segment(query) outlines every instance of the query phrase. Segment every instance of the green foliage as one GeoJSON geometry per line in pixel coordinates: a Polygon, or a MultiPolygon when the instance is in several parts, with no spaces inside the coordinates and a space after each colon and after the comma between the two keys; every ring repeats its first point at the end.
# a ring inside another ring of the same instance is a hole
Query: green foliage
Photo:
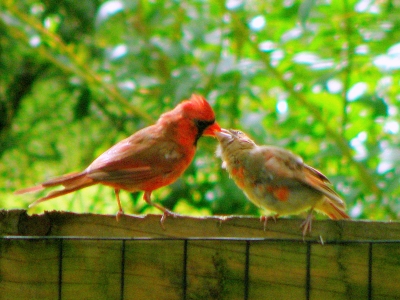
{"type": "MultiPolygon", "coordinates": [[[[0,208],[25,208],[34,196],[12,196],[13,191],[61,174],[83,169],[95,158],[113,144],[141,128],[150,124],[162,114],[193,93],[203,94],[211,103],[221,126],[238,128],[251,134],[257,142],[285,147],[302,156],[306,162],[324,172],[347,202],[350,214],[356,218],[395,219],[400,217],[399,81],[400,41],[399,5],[392,1],[334,1],[330,3],[311,0],[301,1],[104,1],[48,0],[43,2],[6,0],[0,6],[0,181],[0,208]]],[[[195,160],[182,178],[175,183],[154,192],[154,200],[177,212],[195,215],[214,214],[253,214],[261,212],[249,202],[220,167],[220,160],[214,156],[216,141],[202,137],[195,160]]],[[[112,190],[99,185],[40,205],[32,211],[60,209],[82,212],[115,213],[117,209],[112,190]]],[[[122,192],[121,197],[126,212],[158,212],[144,204],[140,193],[130,194],[122,192]]]]}

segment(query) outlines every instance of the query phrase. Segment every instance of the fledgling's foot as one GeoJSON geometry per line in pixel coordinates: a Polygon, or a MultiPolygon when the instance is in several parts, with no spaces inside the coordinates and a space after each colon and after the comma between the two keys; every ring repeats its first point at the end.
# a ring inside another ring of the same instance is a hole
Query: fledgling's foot
{"type": "Polygon", "coordinates": [[[275,215],[269,216],[265,216],[265,215],[260,217],[260,222],[263,222],[264,224],[263,228],[264,230],[265,232],[266,230],[268,219],[272,218],[276,224],[276,219],[277,219],[279,215],[277,214],[275,215]]]}
{"type": "Polygon", "coordinates": [[[301,225],[303,236],[303,240],[307,234],[307,233],[311,233],[312,225],[312,213],[309,213],[306,218],[304,222],[301,225]]]}
{"type": "Polygon", "coordinates": [[[229,217],[227,216],[218,216],[219,223],[219,227],[221,227],[223,222],[226,222],[226,219],[227,221],[229,217]]]}

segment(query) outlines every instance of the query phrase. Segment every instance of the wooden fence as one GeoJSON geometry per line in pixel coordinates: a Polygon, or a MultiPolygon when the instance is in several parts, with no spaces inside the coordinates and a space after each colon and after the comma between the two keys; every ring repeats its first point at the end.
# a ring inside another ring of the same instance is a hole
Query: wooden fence
{"type": "Polygon", "coordinates": [[[258,218],[238,216],[230,217],[223,221],[216,217],[197,218],[189,217],[166,218],[164,229],[159,225],[160,215],[134,216],[123,215],[118,223],[114,216],[57,212],[28,216],[24,210],[0,211],[0,299],[204,299],[400,299],[400,222],[337,221],[314,221],[312,233],[303,240],[300,229],[301,219],[281,219],[269,222],[265,232],[258,218]]]}

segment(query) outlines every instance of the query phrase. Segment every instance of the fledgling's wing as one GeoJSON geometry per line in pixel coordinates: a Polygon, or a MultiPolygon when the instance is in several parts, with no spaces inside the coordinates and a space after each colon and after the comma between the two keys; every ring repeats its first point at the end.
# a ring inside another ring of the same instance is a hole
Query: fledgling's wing
{"type": "Polygon", "coordinates": [[[299,174],[300,179],[305,183],[324,194],[324,195],[330,199],[340,208],[345,209],[345,204],[340,196],[332,189],[331,184],[327,177],[317,170],[309,166],[304,164],[304,167],[301,174],[299,174]]]}

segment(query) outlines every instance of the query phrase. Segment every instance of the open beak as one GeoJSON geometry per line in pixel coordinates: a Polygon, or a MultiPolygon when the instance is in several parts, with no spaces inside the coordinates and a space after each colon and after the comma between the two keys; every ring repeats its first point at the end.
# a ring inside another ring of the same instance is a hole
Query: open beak
{"type": "Polygon", "coordinates": [[[221,131],[221,128],[217,122],[215,122],[215,123],[207,128],[203,131],[203,136],[207,136],[216,137],[216,134],[221,131]]]}
{"type": "Polygon", "coordinates": [[[232,135],[229,130],[222,128],[221,129],[221,130],[217,132],[215,132],[215,135],[219,141],[221,141],[225,139],[229,139],[232,138],[232,135]]]}

